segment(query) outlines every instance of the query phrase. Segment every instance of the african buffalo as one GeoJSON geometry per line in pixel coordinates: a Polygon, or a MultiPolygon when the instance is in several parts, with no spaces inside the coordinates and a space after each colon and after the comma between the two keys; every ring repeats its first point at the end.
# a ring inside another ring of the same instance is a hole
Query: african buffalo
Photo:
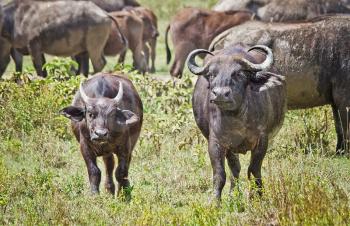
{"type": "Polygon", "coordinates": [[[148,71],[152,73],[156,72],[155,65],[156,51],[156,47],[157,39],[159,35],[158,28],[158,21],[157,17],[153,12],[153,11],[147,8],[143,7],[127,7],[127,10],[131,10],[133,11],[142,19],[144,27],[143,32],[143,51],[145,55],[147,64],[148,67],[149,65],[149,57],[151,54],[151,66],[149,70],[148,71]]]}
{"type": "Polygon", "coordinates": [[[275,56],[275,65],[277,73],[285,75],[286,79],[287,87],[288,109],[300,109],[321,106],[328,104],[332,106],[337,136],[338,139],[336,149],[338,154],[342,153],[348,145],[349,136],[348,121],[349,116],[347,112],[350,105],[350,50],[349,52],[350,41],[349,37],[350,31],[350,16],[344,15],[335,15],[333,16],[324,16],[308,21],[297,23],[280,23],[248,22],[243,25],[235,27],[218,36],[213,42],[210,48],[212,50],[217,50],[236,43],[243,43],[249,45],[261,44],[266,45],[273,49],[275,56]]]}
{"type": "MultiPolygon", "coordinates": [[[[106,62],[103,56],[103,49],[108,38],[113,20],[108,14],[91,2],[69,2],[65,1],[39,2],[29,0],[19,1],[18,0],[9,4],[4,7],[4,25],[2,31],[2,38],[8,42],[13,48],[22,48],[27,47],[32,57],[36,71],[41,76],[46,76],[46,72],[42,70],[43,60],[42,55],[45,53],[58,56],[73,56],[83,52],[87,52],[92,61],[93,66],[95,71],[101,71],[106,62]]],[[[0,55],[7,55],[1,52],[0,55]]],[[[4,65],[1,61],[0,65],[4,65]]]]}
{"type": "Polygon", "coordinates": [[[261,192],[262,185],[261,174],[261,166],[268,147],[268,142],[277,132],[282,125],[286,109],[284,77],[268,71],[273,62],[273,53],[267,46],[255,46],[251,48],[243,45],[234,45],[213,53],[206,50],[194,50],[188,57],[188,68],[192,73],[200,76],[196,83],[192,101],[194,116],[198,126],[208,141],[208,150],[213,170],[214,195],[219,201],[226,180],[225,165],[225,156],[232,173],[231,182],[231,193],[240,172],[240,164],[238,154],[251,150],[251,158],[248,170],[248,177],[254,176],[259,195],[261,192]],[[209,54],[204,67],[199,67],[195,62],[195,57],[199,54],[209,54]],[[262,54],[254,53],[253,49],[266,52],[266,60],[262,54]]]}
{"type": "MultiPolygon", "coordinates": [[[[107,12],[112,12],[121,10],[125,7],[131,6],[134,7],[140,6],[140,5],[137,1],[133,0],[72,0],[75,1],[88,1],[92,2],[107,12]]],[[[34,0],[37,1],[44,1],[49,2],[56,1],[58,0],[34,0]]],[[[73,1],[71,0],[64,0],[67,1],[73,1]]]]}
{"type": "MultiPolygon", "coordinates": [[[[127,42],[130,49],[132,53],[133,59],[133,65],[139,72],[144,74],[147,70],[147,66],[146,59],[143,53],[143,21],[135,14],[129,11],[118,11],[109,13],[117,22],[117,24],[112,24],[112,31],[110,35],[104,48],[104,54],[108,56],[114,56],[120,54],[118,63],[124,63],[127,49],[124,43],[127,42]],[[125,41],[119,38],[121,36],[125,37],[125,41]],[[118,34],[120,29],[121,35],[118,34]]],[[[79,68],[83,68],[83,74],[87,75],[89,71],[89,66],[88,61],[89,59],[87,54],[80,54],[76,59],[79,65],[79,68]]]]}
{"type": "Polygon", "coordinates": [[[218,11],[237,10],[248,9],[254,11],[257,15],[257,17],[264,21],[273,21],[277,22],[288,21],[294,21],[314,18],[320,15],[335,13],[342,13],[349,14],[350,10],[344,1],[336,0],[268,0],[221,0],[213,9],[218,11]]]}
{"type": "Polygon", "coordinates": [[[71,119],[73,132],[77,140],[80,144],[80,149],[86,164],[92,193],[99,193],[99,186],[101,179],[101,172],[98,167],[96,162],[96,158],[102,156],[106,167],[106,181],[105,186],[107,191],[112,194],[116,193],[113,180],[114,160],[114,153],[118,159],[118,165],[115,174],[116,179],[118,183],[118,195],[121,190],[129,187],[128,172],[130,164],[132,153],[139,136],[142,124],[143,116],[143,108],[141,100],[136,90],[130,80],[118,75],[106,74],[101,73],[94,76],[81,84],[79,91],[75,95],[72,105],[61,110],[61,114],[71,119]]]}
{"type": "Polygon", "coordinates": [[[176,14],[166,31],[166,40],[165,40],[167,55],[167,63],[170,63],[171,57],[171,53],[168,44],[168,33],[170,30],[175,52],[175,60],[171,67],[170,74],[175,77],[181,77],[186,59],[188,55],[192,50],[201,48],[203,49],[207,49],[214,38],[222,32],[232,27],[240,24],[252,18],[252,13],[247,11],[218,12],[195,8],[185,8],[176,14]]]}

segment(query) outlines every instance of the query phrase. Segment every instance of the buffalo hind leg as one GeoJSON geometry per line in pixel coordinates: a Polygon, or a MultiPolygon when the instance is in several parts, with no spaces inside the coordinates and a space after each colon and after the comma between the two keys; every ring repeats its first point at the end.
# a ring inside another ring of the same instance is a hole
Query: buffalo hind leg
{"type": "Polygon", "coordinates": [[[118,63],[120,64],[124,64],[127,52],[127,49],[126,49],[122,51],[119,56],[118,63]]]}
{"type": "Polygon", "coordinates": [[[89,71],[89,57],[88,52],[84,52],[72,57],[78,64],[78,69],[76,73],[77,75],[82,74],[86,77],[88,77],[89,71]]]}
{"type": "Polygon", "coordinates": [[[249,181],[251,179],[251,175],[253,175],[255,179],[255,184],[257,188],[257,192],[261,197],[262,193],[262,187],[263,187],[261,175],[261,169],[263,160],[266,154],[267,149],[268,145],[268,138],[264,136],[261,136],[255,149],[253,150],[252,151],[251,155],[250,164],[248,168],[248,177],[249,181]]]}
{"type": "Polygon", "coordinates": [[[146,44],[148,43],[144,43],[143,46],[143,52],[144,54],[147,67],[148,72],[149,70],[149,63],[150,49],[148,45],[146,44]]]}
{"type": "Polygon", "coordinates": [[[341,121],[340,112],[337,107],[333,104],[332,106],[332,110],[334,119],[335,126],[337,137],[336,153],[337,155],[341,155],[344,153],[345,149],[344,133],[343,128],[344,128],[341,121]]]}
{"type": "Polygon", "coordinates": [[[218,143],[216,139],[210,136],[209,141],[209,148],[208,150],[211,163],[213,170],[213,178],[214,196],[217,201],[221,201],[221,197],[222,191],[226,181],[225,164],[225,152],[223,148],[218,143]]]}
{"type": "Polygon", "coordinates": [[[127,147],[125,148],[121,148],[124,150],[119,150],[117,154],[118,160],[118,165],[115,174],[116,179],[118,183],[118,190],[117,195],[119,196],[123,193],[127,201],[131,199],[130,183],[128,177],[129,166],[130,164],[131,158],[131,154],[128,150],[130,149],[127,147]]]}
{"type": "Polygon", "coordinates": [[[103,160],[105,164],[106,172],[106,176],[105,187],[107,191],[108,192],[113,195],[115,194],[115,185],[113,181],[113,177],[114,163],[114,158],[113,154],[108,154],[110,155],[103,156],[103,160]]]}
{"type": "Polygon", "coordinates": [[[234,153],[230,150],[227,150],[226,156],[228,163],[230,169],[232,174],[230,178],[231,178],[231,184],[230,191],[230,195],[232,195],[232,194],[237,181],[238,183],[239,176],[241,169],[241,167],[239,159],[239,155],[234,153]]]}
{"type": "Polygon", "coordinates": [[[46,70],[43,70],[43,66],[45,63],[45,59],[43,54],[41,51],[40,45],[38,42],[34,41],[32,41],[29,45],[29,52],[30,52],[34,67],[38,75],[38,76],[45,77],[43,78],[47,77],[47,73],[46,70]]]}
{"type": "Polygon", "coordinates": [[[150,71],[151,73],[155,73],[156,71],[155,65],[156,53],[156,47],[157,39],[155,38],[153,39],[149,42],[151,55],[151,67],[150,71]]]}

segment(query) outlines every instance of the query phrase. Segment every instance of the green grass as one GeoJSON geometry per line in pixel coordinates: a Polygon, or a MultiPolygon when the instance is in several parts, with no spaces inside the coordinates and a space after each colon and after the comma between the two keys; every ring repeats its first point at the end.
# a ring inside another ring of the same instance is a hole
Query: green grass
{"type": "MultiPolygon", "coordinates": [[[[188,74],[174,88],[172,82],[164,82],[133,74],[129,74],[142,98],[145,110],[144,123],[140,139],[134,151],[129,175],[132,185],[132,200],[128,202],[110,196],[104,192],[102,180],[101,187],[101,194],[97,196],[90,196],[86,167],[79,151],[79,146],[73,137],[68,120],[58,115],[58,111],[69,104],[81,80],[80,76],[66,81],[57,81],[61,73],[57,73],[49,79],[26,83],[26,74],[19,77],[25,83],[19,86],[11,80],[0,83],[0,225],[31,225],[116,225],[263,225],[267,224],[296,225],[350,225],[350,160],[345,157],[337,158],[334,153],[336,140],[331,109],[327,107],[288,112],[284,125],[271,144],[263,164],[264,194],[262,198],[249,198],[250,184],[246,176],[250,154],[240,156],[242,167],[240,184],[232,198],[228,196],[229,182],[225,186],[221,208],[208,202],[212,191],[212,171],[207,151],[207,144],[194,122],[191,107],[191,94],[193,90],[192,76],[188,74]]],[[[160,18],[160,24],[163,31],[172,12],[185,4],[166,1],[143,1],[155,9],[160,18]]],[[[163,36],[160,37],[157,65],[159,70],[156,76],[166,75],[168,68],[165,64],[163,36]]],[[[207,7],[209,3],[196,0],[186,4],[207,7]]],[[[64,74],[64,64],[54,61],[52,65],[64,74]]],[[[113,62],[110,58],[108,68],[113,69],[113,62]]],[[[102,161],[98,162],[103,173],[102,161]]],[[[5,77],[11,78],[10,70],[5,77]]],[[[31,67],[27,57],[26,66],[31,67]]]]}

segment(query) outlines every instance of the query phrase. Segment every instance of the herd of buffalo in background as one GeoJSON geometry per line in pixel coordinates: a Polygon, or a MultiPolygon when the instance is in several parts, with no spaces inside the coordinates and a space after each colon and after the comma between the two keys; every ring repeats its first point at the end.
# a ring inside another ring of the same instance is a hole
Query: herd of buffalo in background
{"type": "MultiPolygon", "coordinates": [[[[208,150],[213,170],[214,197],[219,200],[226,181],[225,164],[226,159],[231,172],[231,192],[241,170],[238,154],[251,151],[251,159],[248,169],[248,177],[254,176],[258,194],[262,193],[261,166],[267,150],[269,141],[281,128],[286,110],[315,107],[329,104],[332,108],[337,136],[336,154],[343,154],[349,146],[349,119],[350,93],[350,14],[350,1],[344,0],[220,0],[213,9],[185,8],[176,13],[165,32],[167,63],[171,62],[171,53],[168,43],[169,32],[173,43],[175,58],[170,70],[171,76],[181,78],[186,61],[190,72],[199,76],[194,89],[192,104],[196,123],[208,141],[208,150]],[[205,57],[203,67],[196,63],[196,56],[205,57]]],[[[124,63],[127,48],[131,50],[133,58],[133,67],[141,73],[155,73],[156,42],[159,35],[156,15],[149,9],[141,6],[135,0],[105,0],[77,1],[67,0],[55,1],[15,0],[0,7],[0,76],[4,73],[11,57],[15,62],[17,71],[22,71],[22,55],[30,55],[38,75],[46,77],[44,54],[71,57],[78,62],[77,74],[89,75],[89,58],[95,73],[102,71],[106,63],[104,56],[120,55],[118,63],[124,63]]],[[[132,152],[140,134],[143,117],[142,101],[130,80],[120,75],[100,72],[81,84],[71,106],[62,109],[61,113],[72,120],[72,127],[88,170],[91,191],[98,194],[101,177],[101,172],[97,165],[96,158],[102,155],[106,168],[106,190],[112,194],[116,193],[113,178],[115,153],[119,161],[115,174],[118,185],[118,192],[129,187],[128,173],[132,152]]]]}

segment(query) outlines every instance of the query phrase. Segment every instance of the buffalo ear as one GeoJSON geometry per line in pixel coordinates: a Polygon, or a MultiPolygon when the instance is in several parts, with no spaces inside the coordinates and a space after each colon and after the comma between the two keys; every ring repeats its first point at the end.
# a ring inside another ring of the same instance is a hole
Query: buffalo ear
{"type": "Polygon", "coordinates": [[[126,118],[125,125],[130,126],[131,126],[139,122],[140,120],[140,119],[134,112],[127,110],[122,110],[122,113],[125,117],[126,118]]]}
{"type": "Polygon", "coordinates": [[[260,71],[255,74],[256,75],[251,75],[250,77],[250,81],[252,81],[254,83],[263,84],[267,82],[271,76],[275,76],[276,74],[269,72],[264,71],[260,71]]]}
{"type": "Polygon", "coordinates": [[[81,108],[72,106],[70,106],[61,110],[60,113],[61,114],[66,117],[72,120],[73,121],[78,122],[83,120],[85,116],[85,110],[81,108]]]}

